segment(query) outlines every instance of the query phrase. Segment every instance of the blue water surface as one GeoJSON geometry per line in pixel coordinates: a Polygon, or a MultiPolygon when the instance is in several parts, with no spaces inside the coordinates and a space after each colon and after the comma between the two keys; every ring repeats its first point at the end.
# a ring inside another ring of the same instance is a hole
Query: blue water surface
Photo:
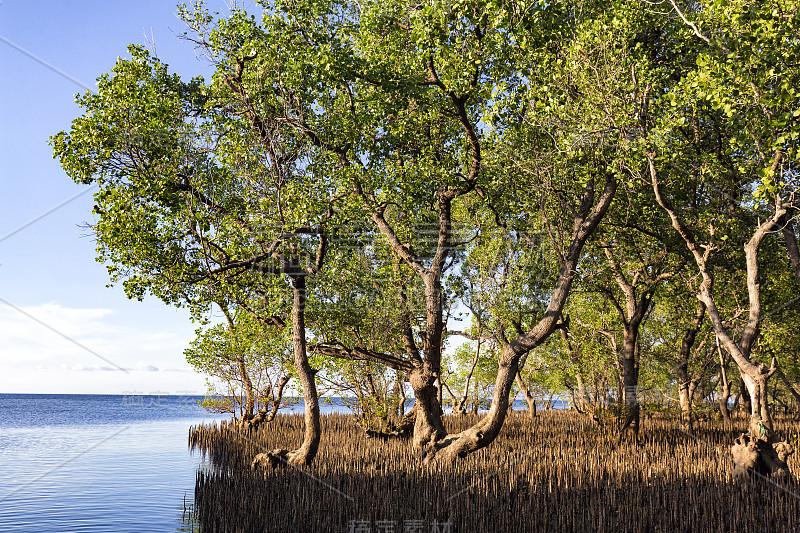
{"type": "Polygon", "coordinates": [[[195,478],[198,468],[207,468],[198,455],[191,455],[186,447],[189,425],[215,420],[197,404],[198,397],[174,396],[36,395],[0,394],[0,532],[168,532],[197,530],[190,519],[195,478]]]}
{"type": "MultiPolygon", "coordinates": [[[[189,396],[107,395],[42,395],[0,394],[0,533],[60,532],[158,533],[199,531],[191,515],[197,470],[210,468],[198,454],[190,454],[187,445],[189,426],[220,420],[222,415],[211,415],[197,405],[203,397],[189,396]]],[[[344,401],[337,398],[321,401],[321,413],[349,412],[344,401]]],[[[282,412],[303,412],[301,401],[282,412]]],[[[515,402],[515,408],[526,408],[523,402],[515,402]]]]}

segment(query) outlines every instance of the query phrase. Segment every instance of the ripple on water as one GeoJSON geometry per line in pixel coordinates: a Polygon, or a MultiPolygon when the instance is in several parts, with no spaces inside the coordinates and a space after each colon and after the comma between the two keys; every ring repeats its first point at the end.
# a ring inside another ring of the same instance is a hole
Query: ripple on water
{"type": "MultiPolygon", "coordinates": [[[[188,427],[203,421],[202,411],[156,413],[148,420],[140,413],[125,418],[120,412],[101,423],[97,414],[77,418],[81,423],[26,426],[18,421],[8,425],[3,423],[9,419],[8,395],[0,395],[0,422],[0,529],[4,532],[176,532],[181,527],[184,505],[192,503],[196,470],[201,466],[201,457],[190,455],[187,448],[188,427]]],[[[116,399],[108,403],[119,404],[116,399]]],[[[95,409],[98,405],[85,405],[95,409]]]]}

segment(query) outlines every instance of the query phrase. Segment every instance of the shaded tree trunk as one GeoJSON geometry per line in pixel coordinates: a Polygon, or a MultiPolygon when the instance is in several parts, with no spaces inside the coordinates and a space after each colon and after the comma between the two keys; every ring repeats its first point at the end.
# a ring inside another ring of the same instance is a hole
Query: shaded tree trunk
{"type": "Polygon", "coordinates": [[[622,355],[622,364],[624,419],[620,427],[620,440],[627,429],[631,429],[637,442],[640,424],[640,406],[638,398],[638,390],[639,368],[636,345],[638,337],[638,325],[626,324],[624,331],[622,355]]]}
{"type": "Polygon", "coordinates": [[[731,422],[730,414],[728,405],[731,391],[731,387],[727,377],[727,359],[723,356],[719,342],[717,338],[717,349],[719,360],[719,368],[720,380],[719,378],[720,392],[718,397],[718,401],[721,414],[725,423],[730,424],[731,422]]]}
{"type": "Polygon", "coordinates": [[[743,379],[740,375],[739,382],[739,400],[741,410],[745,413],[750,414],[752,411],[752,403],[750,395],[748,389],[745,384],[743,379]]]}
{"type": "Polygon", "coordinates": [[[800,248],[799,248],[793,220],[785,220],[783,223],[783,228],[782,232],[784,237],[790,264],[799,281],[800,279],[800,248]]]}
{"type": "Polygon", "coordinates": [[[692,380],[689,374],[689,364],[692,348],[696,340],[697,334],[702,324],[705,314],[705,307],[701,302],[697,302],[695,316],[691,324],[686,330],[682,339],[681,345],[678,356],[679,364],[676,368],[676,372],[678,379],[678,391],[680,408],[683,421],[691,427],[692,423],[692,418],[691,414],[693,393],[692,380]]]}
{"type": "Polygon", "coordinates": [[[567,327],[560,328],[560,335],[564,343],[571,362],[576,368],[575,373],[577,392],[576,410],[580,411],[585,411],[592,402],[588,394],[585,384],[580,366],[580,358],[574,347],[570,341],[567,327]]]}
{"type": "Polygon", "coordinates": [[[800,418],[800,394],[792,383],[788,379],[781,369],[782,368],[778,367],[776,372],[777,376],[781,379],[788,390],[793,397],[797,406],[797,411],[795,415],[796,417],[800,418]]]}
{"type": "Polygon", "coordinates": [[[619,314],[623,327],[623,343],[621,357],[623,408],[624,419],[620,427],[620,441],[628,428],[634,433],[634,439],[638,442],[640,419],[640,406],[638,396],[639,362],[638,341],[640,328],[651,307],[652,299],[659,282],[667,276],[659,275],[648,276],[646,268],[642,270],[648,278],[640,280],[645,283],[644,289],[637,295],[637,282],[640,272],[632,276],[633,281],[629,281],[611,252],[611,246],[604,244],[603,249],[615,280],[624,297],[624,305],[619,302],[610,288],[603,291],[619,314]]]}

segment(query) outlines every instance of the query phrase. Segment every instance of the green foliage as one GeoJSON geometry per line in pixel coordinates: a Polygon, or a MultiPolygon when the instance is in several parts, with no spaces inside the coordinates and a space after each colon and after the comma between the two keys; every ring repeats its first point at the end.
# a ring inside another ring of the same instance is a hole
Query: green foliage
{"type": "MultiPolygon", "coordinates": [[[[98,91],[77,97],[84,114],[51,140],[56,158],[74,182],[98,186],[94,216],[98,260],[107,265],[111,283],[122,283],[129,298],[153,295],[169,304],[188,306],[199,320],[215,301],[230,305],[240,326],[235,335],[220,326],[204,329],[186,355],[199,370],[219,377],[232,375],[232,354],[244,355],[254,376],[278,368],[287,348],[284,336],[254,322],[276,316],[286,319],[290,307],[287,275],[309,275],[306,312],[312,340],[405,357],[402,320],[408,317],[416,344],[424,345],[431,315],[470,315],[469,332],[487,340],[471,383],[485,396],[496,373],[496,351],[537,322],[551,294],[585,186],[598,186],[607,174],[618,177],[621,191],[575,274],[580,291],[569,301],[571,351],[556,337],[529,356],[526,380],[549,390],[574,388],[579,372],[600,404],[619,392],[618,360],[609,339],[621,344],[619,320],[611,300],[624,301],[600,243],[611,248],[625,276],[671,274],[655,294],[653,313],[640,338],[642,383],[647,389],[674,385],[669,364],[694,301],[681,266],[691,259],[655,202],[645,168],[644,152],[655,151],[665,195],[709,249],[716,277],[727,286],[718,299],[722,311],[733,315],[742,299],[742,244],[778,201],[797,193],[800,29],[795,5],[788,1],[713,0],[691,4],[682,13],[697,31],[674,12],[664,16],[645,2],[601,1],[565,2],[297,0],[259,3],[258,17],[235,7],[225,18],[197,3],[179,7],[190,40],[215,66],[213,77],[184,80],[157,58],[136,46],[98,81],[98,91]],[[426,310],[419,269],[433,268],[437,251],[443,252],[441,310],[426,310]],[[398,260],[399,249],[415,256],[412,262],[398,260]],[[325,268],[314,270],[324,254],[325,268]]],[[[336,387],[350,387],[366,418],[388,416],[397,399],[395,374],[371,363],[340,363],[320,359],[313,361],[336,387]]],[[[794,306],[764,319],[761,357],[775,353],[796,382],[794,306]]],[[[774,241],[765,247],[770,265],[763,272],[764,303],[774,308],[791,299],[798,289],[774,241]]],[[[470,342],[455,349],[447,362],[451,389],[462,390],[476,349],[470,342]]]]}
{"type": "Polygon", "coordinates": [[[292,359],[293,355],[291,339],[286,337],[286,332],[274,326],[264,326],[247,314],[241,312],[236,318],[234,330],[227,324],[202,327],[197,330],[197,336],[184,353],[189,364],[199,373],[206,376],[208,389],[202,406],[212,412],[228,412],[238,416],[242,414],[247,401],[247,387],[252,387],[254,411],[271,408],[276,401],[282,406],[287,405],[287,401],[274,396],[282,376],[293,375],[292,359]]]}

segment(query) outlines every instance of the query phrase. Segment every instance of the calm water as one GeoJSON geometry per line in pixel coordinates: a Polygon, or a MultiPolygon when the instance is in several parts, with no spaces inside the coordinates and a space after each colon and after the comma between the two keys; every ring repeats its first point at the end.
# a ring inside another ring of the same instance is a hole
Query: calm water
{"type": "MultiPolygon", "coordinates": [[[[197,405],[198,396],[43,395],[0,394],[0,532],[114,532],[147,533],[197,531],[191,517],[196,471],[210,466],[186,448],[189,425],[218,420],[197,405]]],[[[321,403],[322,413],[348,410],[338,401],[321,403]]],[[[290,410],[302,412],[302,401],[290,410]]],[[[514,408],[525,408],[520,402],[515,402],[514,408]]]]}
{"type": "Polygon", "coordinates": [[[190,514],[196,470],[205,467],[198,456],[190,455],[186,446],[189,425],[212,420],[211,416],[196,405],[197,398],[172,396],[24,395],[0,394],[0,532],[163,532],[192,531],[190,514]]]}

